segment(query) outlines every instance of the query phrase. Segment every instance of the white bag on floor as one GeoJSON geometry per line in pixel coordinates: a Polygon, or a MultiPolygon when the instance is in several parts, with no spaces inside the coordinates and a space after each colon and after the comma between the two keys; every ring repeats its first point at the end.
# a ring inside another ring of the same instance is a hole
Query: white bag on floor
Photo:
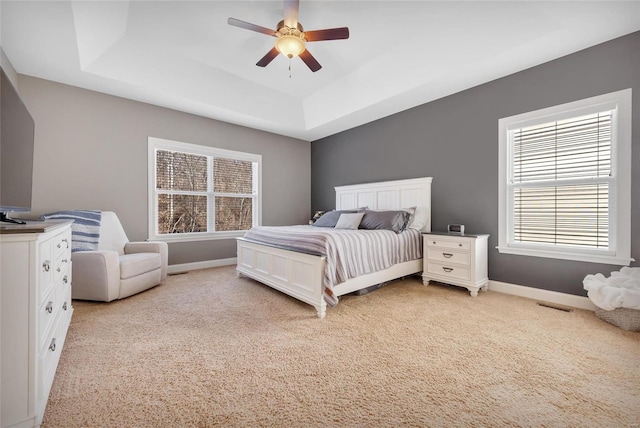
{"type": "Polygon", "coordinates": [[[619,308],[635,309],[640,310],[640,268],[623,267],[620,271],[612,272],[608,279],[599,273],[594,275],[587,275],[583,281],[584,289],[588,291],[588,296],[593,303],[600,308],[606,310],[613,310],[619,308]]]}

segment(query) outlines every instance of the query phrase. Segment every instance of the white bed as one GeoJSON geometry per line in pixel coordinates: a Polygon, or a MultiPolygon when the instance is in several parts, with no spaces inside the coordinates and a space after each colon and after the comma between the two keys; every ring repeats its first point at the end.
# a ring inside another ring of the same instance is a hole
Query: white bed
{"type": "MultiPolygon", "coordinates": [[[[326,260],[325,256],[312,255],[278,248],[249,241],[243,238],[237,238],[237,275],[245,275],[315,307],[319,318],[325,317],[327,304],[323,296],[323,277],[326,260]]],[[[336,210],[352,209],[365,206],[371,209],[384,209],[395,210],[415,206],[426,207],[427,219],[422,231],[427,232],[431,230],[431,187],[432,177],[342,186],[336,187],[336,210]]],[[[387,269],[350,279],[334,286],[335,295],[340,296],[387,281],[423,271],[422,258],[394,265],[387,269]]]]}

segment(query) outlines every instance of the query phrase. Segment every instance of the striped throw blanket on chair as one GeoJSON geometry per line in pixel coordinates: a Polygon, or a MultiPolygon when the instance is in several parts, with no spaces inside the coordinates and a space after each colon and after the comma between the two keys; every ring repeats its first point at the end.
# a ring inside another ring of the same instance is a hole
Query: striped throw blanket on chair
{"type": "Polygon", "coordinates": [[[68,220],[75,220],[71,226],[72,234],[72,252],[98,250],[99,239],[100,235],[101,215],[101,211],[87,210],[71,210],[67,211],[61,211],[42,215],[41,218],[45,220],[61,219],[68,220]]]}

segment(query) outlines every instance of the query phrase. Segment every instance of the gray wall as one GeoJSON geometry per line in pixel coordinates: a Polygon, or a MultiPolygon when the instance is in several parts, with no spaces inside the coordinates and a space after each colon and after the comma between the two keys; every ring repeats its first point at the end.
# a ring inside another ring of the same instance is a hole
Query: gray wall
{"type": "MultiPolygon", "coordinates": [[[[147,137],[150,136],[239,151],[261,154],[263,162],[263,225],[299,224],[308,222],[310,206],[310,143],[180,112],[31,77],[18,75],[20,93],[36,123],[34,158],[33,215],[64,209],[93,209],[116,211],[130,240],[145,240],[148,234],[147,193],[147,137]]],[[[209,240],[205,241],[169,244],[169,264],[177,264],[236,257],[235,240],[209,240]]]]}
{"type": "Polygon", "coordinates": [[[496,251],[498,226],[498,122],[500,118],[628,88],[633,88],[632,233],[632,256],[640,262],[640,130],[640,31],[632,34],[447,97],[314,142],[311,147],[312,183],[312,210],[329,209],[335,206],[334,186],[339,185],[428,176],[433,176],[432,230],[446,230],[447,223],[463,223],[469,233],[489,233],[489,277],[493,280],[580,295],[587,295],[581,286],[585,274],[600,272],[607,275],[619,266],[500,254],[496,251]]]}

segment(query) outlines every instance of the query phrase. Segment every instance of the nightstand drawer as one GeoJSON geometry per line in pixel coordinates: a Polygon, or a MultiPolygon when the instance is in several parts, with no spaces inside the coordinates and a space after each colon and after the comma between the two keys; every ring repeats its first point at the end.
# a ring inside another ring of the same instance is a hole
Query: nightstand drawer
{"type": "Polygon", "coordinates": [[[450,250],[445,250],[434,248],[429,248],[427,252],[427,258],[431,261],[439,261],[466,265],[470,265],[470,252],[462,252],[450,250]]]}
{"type": "Polygon", "coordinates": [[[458,279],[465,280],[470,280],[470,272],[468,268],[463,267],[451,266],[428,262],[427,269],[428,273],[439,276],[458,279]]]}
{"type": "Polygon", "coordinates": [[[459,239],[455,240],[448,240],[430,237],[427,240],[427,245],[430,247],[436,247],[467,250],[471,248],[469,240],[463,240],[459,239]]]}

